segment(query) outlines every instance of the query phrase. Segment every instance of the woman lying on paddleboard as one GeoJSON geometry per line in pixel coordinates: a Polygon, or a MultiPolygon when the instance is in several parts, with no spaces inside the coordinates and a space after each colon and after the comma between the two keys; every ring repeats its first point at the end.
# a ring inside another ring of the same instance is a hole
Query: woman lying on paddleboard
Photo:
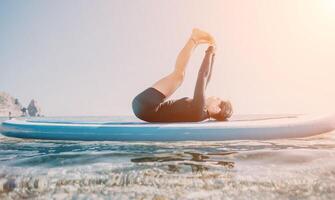
{"type": "Polygon", "coordinates": [[[196,122],[211,118],[221,121],[227,120],[232,114],[232,107],[229,101],[224,101],[216,97],[205,98],[205,90],[210,80],[215,54],[215,42],[213,37],[209,34],[198,29],[194,29],[190,38],[179,54],[177,58],[174,70],[172,73],[156,82],[153,86],[145,90],[135,97],[132,103],[134,114],[141,119],[148,122],[196,122]],[[193,51],[197,46],[199,44],[203,44],[205,43],[210,45],[206,51],[204,58],[199,71],[193,98],[187,98],[187,97],[176,100],[165,100],[171,96],[182,83],[184,78],[186,67],[193,51]]]}

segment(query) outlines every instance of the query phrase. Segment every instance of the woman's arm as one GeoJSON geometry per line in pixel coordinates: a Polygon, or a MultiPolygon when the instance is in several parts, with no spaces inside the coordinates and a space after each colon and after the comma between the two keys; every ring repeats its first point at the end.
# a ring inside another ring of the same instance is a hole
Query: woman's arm
{"type": "Polygon", "coordinates": [[[209,81],[210,81],[213,69],[214,61],[215,57],[215,53],[212,54],[211,63],[210,70],[207,80],[206,84],[206,88],[207,88],[209,81]]]}
{"type": "Polygon", "coordinates": [[[211,46],[206,50],[206,53],[198,73],[198,76],[194,93],[193,102],[194,100],[195,105],[200,106],[204,106],[205,104],[205,92],[206,86],[208,82],[211,72],[211,62],[212,64],[214,63],[210,61],[214,58],[213,56],[214,52],[214,48],[215,47],[211,46]]]}

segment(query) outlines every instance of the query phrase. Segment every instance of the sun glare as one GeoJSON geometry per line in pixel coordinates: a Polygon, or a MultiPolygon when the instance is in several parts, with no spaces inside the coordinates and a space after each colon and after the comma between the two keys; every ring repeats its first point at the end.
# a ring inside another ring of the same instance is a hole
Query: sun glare
{"type": "Polygon", "coordinates": [[[334,17],[335,17],[335,0],[324,0],[319,2],[322,4],[323,9],[326,13],[324,14],[331,15],[334,17]]]}

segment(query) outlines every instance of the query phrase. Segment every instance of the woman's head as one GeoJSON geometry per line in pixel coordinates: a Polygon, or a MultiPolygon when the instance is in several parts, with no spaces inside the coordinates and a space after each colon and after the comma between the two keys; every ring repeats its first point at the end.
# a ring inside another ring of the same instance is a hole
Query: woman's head
{"type": "Polygon", "coordinates": [[[206,106],[209,114],[211,118],[213,118],[219,121],[224,121],[228,119],[232,115],[233,111],[231,103],[228,101],[224,101],[217,97],[208,97],[206,101],[206,106]]]}

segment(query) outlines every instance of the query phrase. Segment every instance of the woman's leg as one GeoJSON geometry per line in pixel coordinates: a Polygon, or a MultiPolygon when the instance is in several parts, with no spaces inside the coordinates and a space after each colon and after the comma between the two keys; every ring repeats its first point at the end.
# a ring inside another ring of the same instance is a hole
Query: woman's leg
{"type": "Polygon", "coordinates": [[[179,86],[180,86],[184,79],[185,71],[187,65],[194,49],[196,47],[196,43],[191,39],[189,39],[184,47],[179,54],[176,61],[175,67],[173,72],[156,82],[152,87],[156,89],[162,93],[167,97],[171,96],[179,86]]]}
{"type": "Polygon", "coordinates": [[[184,47],[179,54],[176,61],[175,67],[173,72],[156,82],[152,87],[156,89],[162,93],[167,97],[171,96],[182,83],[184,79],[185,71],[187,65],[191,56],[193,51],[198,44],[203,43],[208,43],[213,44],[214,40],[209,34],[198,29],[194,29],[192,32],[192,36],[191,37],[187,42],[184,47]]]}

